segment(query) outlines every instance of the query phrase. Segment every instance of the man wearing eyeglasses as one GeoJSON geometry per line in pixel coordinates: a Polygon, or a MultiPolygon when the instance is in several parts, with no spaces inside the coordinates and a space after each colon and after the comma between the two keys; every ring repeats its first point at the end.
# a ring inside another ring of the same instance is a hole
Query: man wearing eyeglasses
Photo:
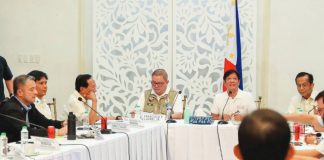
{"type": "Polygon", "coordinates": [[[315,96],[316,96],[318,92],[314,91],[313,92],[314,85],[313,81],[314,81],[313,75],[309,73],[305,72],[301,72],[299,73],[298,73],[295,79],[296,86],[299,93],[299,94],[295,96],[291,99],[288,111],[289,114],[294,113],[314,114],[315,114],[313,107],[316,103],[315,102],[315,96]]]}
{"type": "MultiPolygon", "coordinates": [[[[314,118],[316,117],[312,115],[305,115],[304,119],[302,120],[305,122],[307,122],[313,125],[316,130],[323,132],[324,130],[323,124],[324,112],[324,90],[317,95],[315,99],[317,103],[316,109],[317,111],[316,113],[319,115],[318,118],[314,118]]],[[[324,157],[324,140],[322,140],[316,147],[315,149],[309,150],[296,151],[296,154],[299,155],[308,156],[317,158],[321,158],[324,157]]]]}
{"type": "Polygon", "coordinates": [[[324,132],[324,122],[323,124],[324,116],[324,91],[321,91],[315,98],[315,102],[316,100],[317,104],[313,106],[315,115],[301,114],[292,113],[285,116],[288,121],[300,122],[301,123],[310,124],[315,128],[313,129],[319,132],[324,132]]]}
{"type": "Polygon", "coordinates": [[[138,102],[138,106],[140,106],[142,111],[145,112],[157,114],[166,114],[166,105],[167,103],[171,104],[172,107],[173,105],[173,114],[171,115],[173,119],[181,119],[182,117],[182,96],[176,91],[169,88],[168,85],[169,81],[167,72],[163,69],[156,69],[152,74],[152,79],[151,83],[152,89],[146,90],[141,96],[138,102]]]}

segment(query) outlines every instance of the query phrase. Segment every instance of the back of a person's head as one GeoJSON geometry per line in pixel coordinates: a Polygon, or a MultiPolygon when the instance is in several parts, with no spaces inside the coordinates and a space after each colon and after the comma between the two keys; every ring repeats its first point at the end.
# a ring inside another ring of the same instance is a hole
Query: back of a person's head
{"type": "Polygon", "coordinates": [[[239,144],[240,153],[244,160],[282,160],[286,159],[286,156],[290,147],[290,138],[291,138],[289,126],[286,120],[283,116],[276,112],[268,109],[263,109],[255,111],[250,115],[246,116],[243,120],[239,128],[238,134],[239,144]]]}

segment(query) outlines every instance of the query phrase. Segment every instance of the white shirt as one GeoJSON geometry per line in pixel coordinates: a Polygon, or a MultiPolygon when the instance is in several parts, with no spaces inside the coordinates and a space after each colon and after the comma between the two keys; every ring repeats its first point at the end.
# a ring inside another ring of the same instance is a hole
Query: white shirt
{"type": "Polygon", "coordinates": [[[315,150],[316,150],[322,154],[324,155],[324,140],[323,140],[316,146],[315,150]]]}
{"type": "Polygon", "coordinates": [[[83,113],[84,114],[87,110],[89,114],[89,108],[84,103],[86,100],[78,93],[80,92],[74,91],[70,96],[68,102],[68,103],[64,109],[63,114],[63,119],[67,119],[69,112],[73,112],[77,119],[77,124],[82,124],[83,113]],[[83,102],[79,101],[78,98],[81,97],[83,102]]]}
{"type": "MultiPolygon", "coordinates": [[[[182,101],[183,97],[182,95],[177,93],[173,108],[173,112],[176,113],[182,113],[183,111],[183,105],[182,101]]],[[[139,107],[140,105],[141,111],[143,111],[145,102],[145,92],[143,92],[137,104],[139,107]]],[[[170,89],[169,87],[168,87],[165,92],[161,95],[160,96],[156,94],[154,90],[153,91],[153,88],[151,93],[157,96],[157,97],[158,102],[162,96],[163,97],[165,94],[169,93],[170,89]]],[[[171,104],[173,104],[172,101],[171,104]]]]}
{"type": "Polygon", "coordinates": [[[247,92],[240,90],[239,89],[237,95],[233,98],[229,97],[227,93],[228,92],[219,93],[221,94],[216,94],[212,109],[211,110],[212,113],[217,114],[222,114],[223,108],[224,108],[224,114],[232,115],[238,111],[239,111],[239,114],[244,115],[250,113],[255,110],[256,110],[256,104],[251,94],[247,92]],[[226,107],[225,104],[228,98],[228,101],[226,105],[226,107]]]}
{"type": "Polygon", "coordinates": [[[315,98],[318,93],[317,91],[313,91],[311,95],[308,99],[303,98],[300,94],[296,95],[293,97],[292,98],[289,105],[288,112],[289,114],[294,113],[304,113],[308,114],[309,110],[310,112],[311,110],[310,114],[314,114],[314,109],[312,112],[313,106],[317,105],[316,104],[315,98]],[[297,110],[300,108],[301,112],[297,110]]]}
{"type": "Polygon", "coordinates": [[[44,98],[40,99],[37,96],[35,99],[34,105],[35,104],[36,109],[48,119],[53,119],[52,116],[52,114],[50,108],[47,103],[45,99],[44,98]]]}

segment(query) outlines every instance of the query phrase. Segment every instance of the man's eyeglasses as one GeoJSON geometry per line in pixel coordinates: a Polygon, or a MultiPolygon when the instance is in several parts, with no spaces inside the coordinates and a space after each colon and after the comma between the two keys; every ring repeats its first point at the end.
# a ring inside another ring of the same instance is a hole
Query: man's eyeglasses
{"type": "Polygon", "coordinates": [[[166,83],[164,82],[157,82],[151,81],[151,85],[154,86],[159,86],[159,87],[164,85],[166,83]]]}
{"type": "Polygon", "coordinates": [[[313,107],[316,113],[317,111],[317,113],[323,111],[324,109],[324,108],[320,108],[319,106],[315,105],[313,105],[313,107]]]}

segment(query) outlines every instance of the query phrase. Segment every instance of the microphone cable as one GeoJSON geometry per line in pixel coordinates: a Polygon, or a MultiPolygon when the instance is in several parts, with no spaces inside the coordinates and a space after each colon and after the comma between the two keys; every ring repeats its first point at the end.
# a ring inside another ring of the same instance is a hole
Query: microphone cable
{"type": "Polygon", "coordinates": [[[112,132],[115,133],[121,133],[126,135],[127,136],[128,144],[128,159],[131,160],[130,151],[130,139],[128,133],[124,132],[112,132]]]}
{"type": "Polygon", "coordinates": [[[166,160],[170,159],[169,158],[168,153],[168,144],[169,138],[168,133],[169,127],[169,123],[165,123],[167,124],[167,132],[166,137],[167,135],[166,140],[166,160]]]}
{"type": "Polygon", "coordinates": [[[91,160],[91,156],[90,151],[88,147],[89,146],[87,146],[83,144],[58,144],[61,146],[67,145],[65,146],[72,145],[76,145],[83,146],[87,149],[89,157],[90,160],[91,160]]]}
{"type": "Polygon", "coordinates": [[[219,125],[218,123],[216,127],[217,129],[217,134],[218,142],[220,150],[221,160],[223,160],[223,156],[221,144],[220,140],[219,129],[219,125]]]}

